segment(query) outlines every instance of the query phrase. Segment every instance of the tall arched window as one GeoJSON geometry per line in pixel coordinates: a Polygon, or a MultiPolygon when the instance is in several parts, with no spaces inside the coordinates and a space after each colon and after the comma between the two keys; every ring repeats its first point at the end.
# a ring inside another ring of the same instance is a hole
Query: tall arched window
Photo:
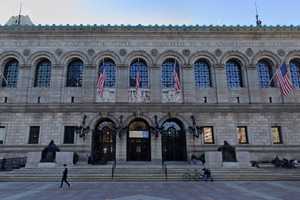
{"type": "Polygon", "coordinates": [[[16,88],[17,86],[18,75],[19,67],[18,61],[14,59],[13,59],[6,63],[4,70],[4,72],[3,74],[5,79],[2,80],[2,87],[16,88]]]}
{"type": "Polygon", "coordinates": [[[49,60],[45,59],[41,61],[37,64],[36,70],[35,77],[34,87],[50,87],[51,75],[51,62],[49,60]]]}
{"type": "Polygon", "coordinates": [[[194,71],[195,77],[196,86],[199,88],[206,88],[211,87],[211,78],[210,67],[207,61],[203,59],[199,59],[194,63],[194,67],[195,73],[194,71]]]}
{"type": "Polygon", "coordinates": [[[290,63],[291,76],[292,82],[294,86],[294,87],[299,88],[300,88],[300,59],[293,59],[290,63]]]}
{"type": "Polygon", "coordinates": [[[241,66],[241,65],[237,60],[231,59],[226,64],[226,71],[228,87],[231,88],[236,88],[243,87],[242,73],[241,66]]]}
{"type": "Polygon", "coordinates": [[[271,84],[269,83],[273,75],[273,73],[272,66],[270,61],[263,59],[265,60],[261,60],[257,63],[257,67],[260,83],[261,88],[268,88],[269,86],[274,87],[274,83],[272,80],[271,84]]]}
{"type": "Polygon", "coordinates": [[[136,82],[137,72],[139,72],[140,80],[140,88],[147,88],[149,87],[148,80],[149,80],[148,73],[148,68],[146,63],[143,59],[137,58],[131,63],[130,68],[130,87],[136,87],[136,82]]]}
{"type": "Polygon", "coordinates": [[[162,65],[162,74],[161,79],[162,87],[165,88],[174,88],[175,81],[174,76],[175,69],[180,80],[180,70],[178,62],[174,59],[173,58],[169,58],[165,60],[162,65]]]}
{"type": "Polygon", "coordinates": [[[104,72],[105,74],[105,80],[104,87],[109,88],[115,88],[116,78],[116,66],[113,60],[109,58],[106,58],[100,63],[99,68],[99,74],[97,75],[101,76],[99,75],[104,72]]]}
{"type": "Polygon", "coordinates": [[[68,68],[67,77],[67,81],[66,86],[69,87],[81,87],[82,85],[82,81],[83,67],[83,63],[80,59],[76,59],[69,63],[68,68]]]}

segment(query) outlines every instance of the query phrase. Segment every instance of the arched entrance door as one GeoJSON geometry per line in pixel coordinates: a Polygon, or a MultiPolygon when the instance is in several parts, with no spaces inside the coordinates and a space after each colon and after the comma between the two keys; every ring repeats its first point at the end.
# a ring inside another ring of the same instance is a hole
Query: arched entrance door
{"type": "Polygon", "coordinates": [[[179,120],[174,118],[175,119],[169,119],[164,122],[162,128],[163,126],[162,135],[162,156],[164,161],[185,161],[187,160],[186,149],[186,138],[185,131],[183,123],[179,120]]]}
{"type": "Polygon", "coordinates": [[[103,120],[97,125],[93,134],[92,147],[92,155],[93,163],[96,164],[103,164],[107,162],[107,161],[111,161],[115,160],[115,156],[116,136],[115,131],[114,127],[115,127],[113,122],[109,120],[103,120]]]}
{"type": "Polygon", "coordinates": [[[129,124],[129,126],[127,138],[127,160],[130,161],[151,161],[151,150],[150,143],[151,137],[149,129],[149,126],[145,120],[141,119],[136,119],[129,124]]]}

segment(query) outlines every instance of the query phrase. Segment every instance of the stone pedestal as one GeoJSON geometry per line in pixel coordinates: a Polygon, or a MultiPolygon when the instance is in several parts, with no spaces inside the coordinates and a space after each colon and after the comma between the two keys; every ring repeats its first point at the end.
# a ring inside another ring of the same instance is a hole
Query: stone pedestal
{"type": "Polygon", "coordinates": [[[222,153],[220,152],[205,152],[205,166],[209,168],[221,168],[222,166],[222,153]]]}
{"type": "Polygon", "coordinates": [[[239,168],[239,162],[223,162],[222,165],[224,168],[239,168]]]}
{"type": "Polygon", "coordinates": [[[54,162],[40,162],[42,163],[38,163],[38,168],[53,168],[57,167],[57,164],[54,162]]]}
{"type": "Polygon", "coordinates": [[[243,152],[237,152],[237,159],[239,163],[239,167],[244,168],[246,168],[251,167],[250,160],[250,153],[245,151],[241,151],[243,152]]]}
{"type": "Polygon", "coordinates": [[[64,166],[62,165],[67,164],[69,166],[73,165],[73,154],[75,153],[71,152],[57,152],[56,155],[56,162],[58,166],[64,166]]]}
{"type": "Polygon", "coordinates": [[[38,165],[40,162],[41,156],[41,152],[29,152],[27,155],[26,165],[25,168],[33,168],[38,167],[38,165]]]}
{"type": "Polygon", "coordinates": [[[65,164],[69,165],[67,166],[73,165],[73,152],[56,152],[56,162],[50,162],[40,163],[41,157],[41,152],[29,152],[27,155],[26,168],[37,168],[35,167],[46,168],[53,167],[62,166],[65,164]]]}

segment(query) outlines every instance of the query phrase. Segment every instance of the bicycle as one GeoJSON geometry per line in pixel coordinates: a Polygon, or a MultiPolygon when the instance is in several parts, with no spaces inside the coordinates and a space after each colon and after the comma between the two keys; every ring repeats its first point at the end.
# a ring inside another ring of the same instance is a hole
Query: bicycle
{"type": "Polygon", "coordinates": [[[201,170],[196,169],[190,170],[190,169],[186,171],[182,176],[183,180],[188,181],[198,181],[203,178],[203,176],[200,171],[201,170]]]}

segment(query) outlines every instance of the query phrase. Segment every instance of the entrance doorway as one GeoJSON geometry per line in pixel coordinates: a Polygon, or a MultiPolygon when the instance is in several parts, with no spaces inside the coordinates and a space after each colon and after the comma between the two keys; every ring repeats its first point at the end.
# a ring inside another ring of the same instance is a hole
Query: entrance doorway
{"type": "Polygon", "coordinates": [[[145,120],[141,119],[136,119],[129,124],[129,127],[127,137],[127,161],[151,161],[151,150],[150,143],[151,137],[150,133],[149,126],[145,120]]]}
{"type": "Polygon", "coordinates": [[[186,138],[184,126],[182,122],[180,120],[173,118],[174,119],[169,119],[165,121],[162,127],[163,127],[162,134],[162,156],[164,161],[185,161],[187,160],[186,149],[186,138]]]}
{"type": "Polygon", "coordinates": [[[105,121],[100,122],[97,126],[93,134],[92,147],[92,162],[95,164],[105,164],[106,162],[115,160],[115,156],[116,136],[113,122],[109,120],[105,120],[105,121]]]}

